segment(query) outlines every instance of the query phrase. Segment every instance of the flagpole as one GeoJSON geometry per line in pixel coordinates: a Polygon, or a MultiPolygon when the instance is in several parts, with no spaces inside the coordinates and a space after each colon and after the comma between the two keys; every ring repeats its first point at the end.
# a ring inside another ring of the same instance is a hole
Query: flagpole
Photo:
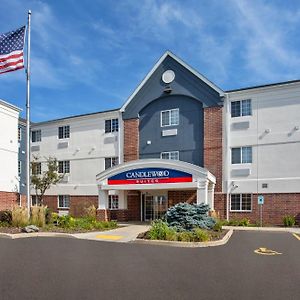
{"type": "Polygon", "coordinates": [[[31,205],[30,192],[30,52],[31,24],[31,10],[29,10],[28,13],[28,17],[27,38],[27,57],[26,78],[26,131],[26,188],[27,206],[28,220],[30,217],[30,209],[31,205]]]}

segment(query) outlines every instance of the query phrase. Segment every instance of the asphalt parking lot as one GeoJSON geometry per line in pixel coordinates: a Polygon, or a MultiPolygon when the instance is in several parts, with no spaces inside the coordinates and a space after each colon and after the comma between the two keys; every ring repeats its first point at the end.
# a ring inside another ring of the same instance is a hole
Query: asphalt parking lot
{"type": "Polygon", "coordinates": [[[243,232],[234,232],[229,242],[223,246],[207,248],[182,248],[137,244],[130,244],[80,240],[64,238],[32,238],[12,240],[0,238],[0,299],[40,299],[201,299],[299,299],[300,291],[300,241],[289,233],[243,232]],[[281,255],[268,256],[255,254],[254,250],[260,247],[266,247],[281,253],[281,255]]]}

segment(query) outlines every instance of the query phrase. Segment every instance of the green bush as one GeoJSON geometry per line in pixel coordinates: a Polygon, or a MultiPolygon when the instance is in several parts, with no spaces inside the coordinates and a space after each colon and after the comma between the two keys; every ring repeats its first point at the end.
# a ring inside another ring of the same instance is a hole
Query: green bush
{"type": "Polygon", "coordinates": [[[156,220],[152,222],[152,225],[149,231],[149,238],[153,240],[166,240],[166,236],[174,238],[174,234],[176,234],[176,230],[169,227],[167,223],[161,220],[156,220]]]}
{"type": "Polygon", "coordinates": [[[237,226],[246,226],[246,227],[250,225],[250,220],[246,218],[244,218],[239,221],[239,225],[237,226]]]}
{"type": "Polygon", "coordinates": [[[179,241],[186,242],[190,242],[194,241],[194,233],[190,231],[181,231],[183,232],[178,232],[177,235],[177,240],[179,241]]]}
{"type": "Polygon", "coordinates": [[[53,224],[52,214],[52,210],[51,209],[47,207],[45,211],[45,220],[46,224],[53,224]]]}
{"type": "Polygon", "coordinates": [[[217,232],[221,232],[222,230],[223,222],[221,221],[217,221],[214,226],[213,229],[213,230],[217,232]]]}
{"type": "Polygon", "coordinates": [[[6,211],[0,211],[0,222],[4,224],[8,224],[11,225],[12,223],[12,212],[8,210],[4,210],[6,211]]]}
{"type": "Polygon", "coordinates": [[[292,216],[286,215],[288,216],[284,216],[283,221],[283,223],[285,227],[291,227],[295,225],[296,221],[294,216],[292,216]]]}
{"type": "Polygon", "coordinates": [[[208,212],[209,208],[208,205],[202,204],[197,204],[179,203],[174,206],[168,209],[165,215],[165,219],[167,223],[170,227],[176,228],[177,231],[186,231],[186,230],[190,231],[194,228],[212,229],[216,222],[214,218],[208,216],[208,212]]]}
{"type": "Polygon", "coordinates": [[[194,231],[195,237],[194,241],[196,241],[203,242],[208,241],[210,240],[210,236],[208,232],[199,228],[195,228],[194,231]]]}

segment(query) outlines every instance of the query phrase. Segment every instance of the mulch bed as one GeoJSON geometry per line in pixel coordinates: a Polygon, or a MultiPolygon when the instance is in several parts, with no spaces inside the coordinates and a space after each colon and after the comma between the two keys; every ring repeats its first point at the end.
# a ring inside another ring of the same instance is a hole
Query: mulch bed
{"type": "MultiPolygon", "coordinates": [[[[211,233],[211,237],[210,241],[216,241],[221,239],[225,236],[228,231],[228,230],[223,229],[221,232],[217,232],[213,231],[211,233]]],[[[150,231],[146,231],[146,232],[141,233],[136,237],[139,239],[148,239],[148,240],[150,239],[148,233],[150,231]]]]}

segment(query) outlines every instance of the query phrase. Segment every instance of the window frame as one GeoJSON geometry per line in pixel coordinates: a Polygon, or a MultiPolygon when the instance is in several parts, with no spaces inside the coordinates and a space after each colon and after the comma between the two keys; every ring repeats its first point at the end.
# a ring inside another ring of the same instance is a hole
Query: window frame
{"type": "Polygon", "coordinates": [[[119,118],[113,118],[109,119],[105,119],[104,130],[105,134],[109,133],[118,132],[119,130],[119,118]],[[109,122],[109,130],[107,130],[107,122],[109,122]]]}
{"type": "Polygon", "coordinates": [[[42,203],[38,203],[38,199],[37,195],[31,195],[31,206],[38,206],[42,203]],[[33,196],[35,199],[35,204],[33,204],[33,196]]]}
{"type": "Polygon", "coordinates": [[[163,127],[178,126],[180,122],[179,108],[174,108],[176,109],[172,109],[160,111],[160,126],[163,127]],[[169,112],[169,124],[165,125],[163,125],[163,117],[162,117],[164,112],[165,113],[168,112],[169,112]],[[177,111],[178,113],[178,117],[177,122],[176,124],[172,124],[171,122],[172,118],[172,113],[173,111],[177,111]]]}
{"type": "Polygon", "coordinates": [[[230,212],[252,212],[253,208],[253,195],[250,193],[232,193],[234,194],[230,194],[230,212]],[[250,210],[248,210],[242,209],[243,195],[248,196],[250,195],[250,206],[251,206],[250,210]],[[240,209],[238,210],[236,209],[232,209],[232,195],[239,195],[239,203],[240,209]]]}
{"type": "Polygon", "coordinates": [[[119,208],[119,195],[108,195],[108,209],[111,210],[118,210],[119,208]],[[117,204],[116,206],[111,204],[115,203],[114,202],[115,200],[117,204]]]}
{"type": "Polygon", "coordinates": [[[104,160],[104,170],[106,170],[118,165],[119,165],[119,157],[115,156],[117,157],[105,157],[104,160]],[[109,159],[110,163],[110,167],[106,168],[106,163],[109,159]],[[113,164],[113,160],[115,160],[115,164],[113,164]]]}
{"type": "Polygon", "coordinates": [[[20,176],[22,172],[22,161],[20,160],[18,160],[18,175],[20,176]]]}
{"type": "Polygon", "coordinates": [[[231,101],[230,104],[230,112],[231,118],[236,118],[241,117],[252,116],[252,99],[243,99],[241,100],[231,101]],[[238,103],[239,101],[239,115],[233,116],[232,113],[232,104],[235,103],[235,104],[238,103]],[[243,110],[244,106],[243,108],[243,103],[247,102],[245,101],[250,101],[250,110],[249,114],[244,114],[243,110]]]}
{"type": "Polygon", "coordinates": [[[69,139],[70,137],[70,125],[61,125],[63,126],[59,126],[58,129],[58,139],[60,140],[65,139],[69,139]],[[60,137],[60,128],[62,128],[62,137],[60,137]],[[68,129],[68,130],[65,129],[69,128],[68,129]],[[68,134],[65,133],[67,132],[68,134]]]}
{"type": "Polygon", "coordinates": [[[253,162],[253,147],[251,146],[241,146],[239,147],[232,147],[231,150],[231,165],[241,165],[252,164],[253,162]],[[251,150],[251,162],[243,162],[244,155],[243,154],[243,149],[245,150],[246,148],[250,148],[251,150]],[[232,153],[233,155],[233,149],[239,149],[240,153],[240,162],[235,163],[233,162],[233,158],[232,153]]]}
{"type": "Polygon", "coordinates": [[[22,128],[20,127],[18,127],[18,141],[19,143],[22,139],[22,128]]]}
{"type": "Polygon", "coordinates": [[[70,160],[61,160],[63,161],[58,161],[58,173],[61,174],[70,174],[70,160]],[[64,172],[60,172],[61,164],[62,166],[62,171],[64,172]],[[68,171],[68,172],[65,171],[67,167],[68,171]],[[66,168],[67,163],[68,165],[66,168]]]}
{"type": "Polygon", "coordinates": [[[42,138],[41,131],[41,129],[37,129],[39,130],[32,130],[31,133],[31,141],[32,143],[41,142],[42,138]],[[35,132],[35,141],[33,141],[33,135],[35,132]],[[39,139],[36,138],[39,137],[39,139]],[[40,134],[37,134],[38,133],[40,134]]]}
{"type": "Polygon", "coordinates": [[[177,150],[173,150],[175,151],[165,151],[160,153],[160,159],[169,160],[173,160],[178,161],[180,160],[179,151],[177,150]],[[170,156],[173,152],[173,154],[176,153],[178,157],[178,159],[171,159],[170,156]],[[161,157],[165,154],[168,154],[169,156],[169,158],[165,158],[161,157]]]}
{"type": "Polygon", "coordinates": [[[66,194],[62,194],[64,195],[58,195],[57,198],[57,208],[60,209],[70,209],[70,195],[66,194]],[[66,200],[65,197],[69,198],[67,199],[68,203],[68,206],[64,206],[60,206],[60,197],[64,197],[62,199],[63,205],[64,205],[66,200]]]}
{"type": "Polygon", "coordinates": [[[32,175],[41,175],[42,173],[42,163],[40,162],[34,162],[31,169],[32,171],[32,175]],[[37,171],[34,171],[35,170],[37,171]]]}

